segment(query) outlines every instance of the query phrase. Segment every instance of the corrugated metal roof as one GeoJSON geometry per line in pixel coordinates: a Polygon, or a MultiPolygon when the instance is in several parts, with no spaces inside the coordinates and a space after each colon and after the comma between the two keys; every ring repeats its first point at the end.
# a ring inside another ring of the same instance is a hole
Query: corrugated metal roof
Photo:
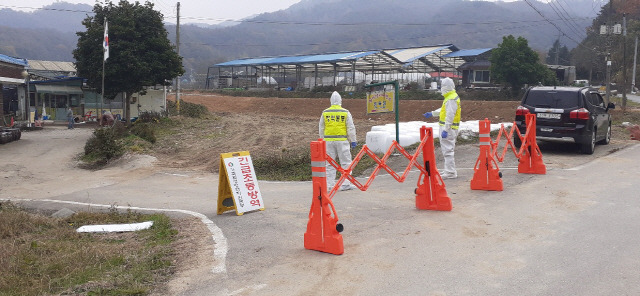
{"type": "Polygon", "coordinates": [[[374,70],[379,72],[399,70],[413,72],[429,72],[433,71],[444,72],[454,72],[459,65],[465,62],[463,56],[483,53],[491,49],[459,50],[454,44],[439,44],[418,47],[387,49],[363,51],[320,54],[255,58],[240,59],[217,64],[213,67],[241,67],[248,66],[253,67],[277,65],[286,69],[291,69],[300,65],[305,69],[314,69],[323,70],[334,69],[343,70],[355,67],[356,71],[374,70]],[[450,55],[455,52],[461,52],[460,56],[450,55]],[[304,67],[304,65],[311,66],[315,65],[315,67],[304,67]]]}
{"type": "Polygon", "coordinates": [[[327,63],[331,62],[355,60],[369,55],[378,53],[380,51],[360,51],[356,52],[334,53],[327,54],[292,56],[269,57],[261,58],[240,59],[217,64],[214,66],[223,66],[227,67],[234,66],[251,66],[262,65],[285,64],[323,63],[327,63]]]}
{"type": "Polygon", "coordinates": [[[30,69],[33,70],[53,71],[66,72],[76,72],[75,65],[71,62],[53,61],[33,60],[29,60],[30,69]]]}
{"type": "Polygon", "coordinates": [[[30,66],[29,65],[26,59],[17,58],[1,54],[0,55],[0,61],[7,63],[9,63],[19,65],[26,67],[30,66]]]}
{"type": "Polygon", "coordinates": [[[448,58],[459,57],[463,57],[476,56],[484,53],[488,51],[492,50],[492,48],[482,48],[478,49],[470,49],[455,51],[443,56],[448,58]]]}
{"type": "Polygon", "coordinates": [[[243,66],[248,65],[246,66],[253,65],[258,65],[266,63],[268,61],[273,59],[273,57],[269,57],[265,58],[257,58],[239,59],[217,64],[214,66],[243,66]]]}
{"type": "Polygon", "coordinates": [[[82,94],[83,92],[80,86],[55,85],[37,84],[36,84],[35,87],[37,93],[41,93],[62,94],[82,94]]]}
{"type": "Polygon", "coordinates": [[[452,46],[451,44],[447,45],[431,46],[426,47],[412,48],[401,49],[385,50],[385,52],[389,54],[403,63],[409,63],[415,60],[441,50],[446,49],[452,46]]]}

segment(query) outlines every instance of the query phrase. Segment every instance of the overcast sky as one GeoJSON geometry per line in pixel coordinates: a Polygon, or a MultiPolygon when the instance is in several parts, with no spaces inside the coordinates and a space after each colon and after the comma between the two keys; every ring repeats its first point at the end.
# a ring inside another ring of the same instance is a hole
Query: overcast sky
{"type": "MultiPolygon", "coordinates": [[[[181,23],[192,23],[196,22],[213,24],[221,22],[225,20],[236,20],[257,14],[285,9],[296,3],[300,2],[300,0],[274,0],[270,1],[266,0],[182,0],[178,1],[162,0],[149,0],[155,5],[155,9],[160,11],[164,16],[167,22],[176,23],[176,4],[180,1],[180,7],[181,23]]],[[[28,11],[48,5],[59,1],[51,0],[0,0],[2,8],[10,8],[15,10],[28,11]]],[[[59,2],[81,3],[87,4],[93,6],[96,0],[66,0],[59,2]]],[[[143,4],[146,0],[139,0],[143,4]]],[[[112,0],[116,3],[120,0],[112,0]]]]}

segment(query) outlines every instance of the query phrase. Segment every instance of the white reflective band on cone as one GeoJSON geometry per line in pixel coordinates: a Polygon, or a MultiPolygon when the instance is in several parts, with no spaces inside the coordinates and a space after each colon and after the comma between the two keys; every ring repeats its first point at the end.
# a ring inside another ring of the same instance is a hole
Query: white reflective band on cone
{"type": "Polygon", "coordinates": [[[312,167],[325,167],[325,162],[323,161],[312,161],[311,164],[312,167]]]}
{"type": "Polygon", "coordinates": [[[312,177],[326,177],[326,172],[313,172],[312,170],[312,177]]]}

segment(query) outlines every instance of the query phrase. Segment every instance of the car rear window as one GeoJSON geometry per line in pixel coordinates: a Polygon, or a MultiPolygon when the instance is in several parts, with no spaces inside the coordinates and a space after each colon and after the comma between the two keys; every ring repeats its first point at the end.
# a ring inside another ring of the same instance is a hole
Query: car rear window
{"type": "Polygon", "coordinates": [[[571,108],[580,107],[580,93],[575,91],[544,90],[531,90],[525,99],[525,104],[534,107],[567,109],[571,108]]]}

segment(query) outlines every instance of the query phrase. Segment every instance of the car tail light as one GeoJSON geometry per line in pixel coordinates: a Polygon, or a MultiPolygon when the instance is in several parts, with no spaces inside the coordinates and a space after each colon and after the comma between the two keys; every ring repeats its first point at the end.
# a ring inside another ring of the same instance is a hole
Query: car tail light
{"type": "Polygon", "coordinates": [[[583,108],[579,108],[581,109],[574,110],[570,112],[570,119],[575,119],[588,120],[590,117],[590,113],[587,109],[583,108]]]}
{"type": "Polygon", "coordinates": [[[516,116],[523,116],[530,113],[529,109],[523,106],[518,106],[516,112],[516,116]]]}

